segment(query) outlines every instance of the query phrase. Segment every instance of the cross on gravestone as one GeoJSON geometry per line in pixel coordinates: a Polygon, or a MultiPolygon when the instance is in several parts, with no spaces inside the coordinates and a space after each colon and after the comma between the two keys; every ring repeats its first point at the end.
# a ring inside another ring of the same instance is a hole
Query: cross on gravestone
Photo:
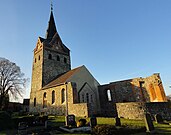
{"type": "Polygon", "coordinates": [[[155,117],[156,124],[157,123],[163,123],[163,119],[161,115],[160,114],[156,114],[155,117]]]}
{"type": "Polygon", "coordinates": [[[154,126],[152,121],[151,118],[150,114],[148,113],[146,113],[144,118],[146,129],[147,132],[150,132],[154,130],[154,126]]]}
{"type": "Polygon", "coordinates": [[[121,126],[121,122],[119,117],[115,117],[115,126],[121,126]]]}
{"type": "Polygon", "coordinates": [[[67,126],[75,126],[76,124],[75,119],[75,115],[68,115],[66,121],[67,119],[67,126]]]}
{"type": "Polygon", "coordinates": [[[97,125],[97,121],[96,117],[91,117],[90,120],[90,125],[92,128],[96,126],[97,125]]]}

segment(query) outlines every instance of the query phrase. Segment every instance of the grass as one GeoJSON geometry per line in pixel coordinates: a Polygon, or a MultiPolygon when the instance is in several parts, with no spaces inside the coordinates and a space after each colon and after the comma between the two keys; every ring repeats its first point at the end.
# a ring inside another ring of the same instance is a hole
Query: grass
{"type": "MultiPolygon", "coordinates": [[[[171,135],[171,126],[167,124],[158,124],[154,123],[155,131],[157,132],[154,134],[160,135],[162,134],[167,135],[171,135]]],[[[49,117],[52,127],[57,127],[66,125],[65,124],[65,117],[63,116],[51,116],[49,117]]],[[[133,120],[125,119],[121,118],[121,123],[122,125],[143,127],[145,126],[144,121],[140,120],[133,120]]],[[[113,118],[108,118],[98,117],[97,119],[97,123],[98,125],[102,125],[106,124],[107,125],[115,125],[115,119],[113,118]]],[[[8,135],[8,134],[12,135],[16,133],[16,130],[5,130],[7,131],[2,131],[1,130],[0,135],[8,135]]],[[[136,135],[145,135],[148,133],[136,133],[138,134],[133,134],[136,135]]],[[[89,122],[90,120],[89,118],[85,119],[89,122]]],[[[77,121],[81,118],[76,118],[76,122],[77,121]]],[[[82,135],[89,135],[87,134],[79,134],[82,135]]],[[[70,135],[65,133],[65,134],[62,135],[70,135]]],[[[77,135],[79,135],[78,133],[77,135]]]]}

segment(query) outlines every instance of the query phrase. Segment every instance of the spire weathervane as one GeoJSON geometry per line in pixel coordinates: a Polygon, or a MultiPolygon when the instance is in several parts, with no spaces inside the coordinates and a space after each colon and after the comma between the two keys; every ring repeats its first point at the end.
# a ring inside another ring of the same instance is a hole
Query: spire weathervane
{"type": "Polygon", "coordinates": [[[51,1],[51,11],[53,11],[53,5],[52,0],[51,1]]]}

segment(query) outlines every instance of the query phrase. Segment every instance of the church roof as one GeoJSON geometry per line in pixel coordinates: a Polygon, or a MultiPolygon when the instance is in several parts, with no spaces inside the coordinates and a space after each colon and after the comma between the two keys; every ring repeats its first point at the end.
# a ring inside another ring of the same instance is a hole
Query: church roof
{"type": "Polygon", "coordinates": [[[57,76],[57,78],[49,83],[50,84],[45,85],[42,89],[44,89],[56,86],[61,84],[65,84],[63,83],[67,82],[67,80],[82,68],[84,66],[80,66],[80,67],[75,68],[59,76],[57,76]]]}
{"type": "Polygon", "coordinates": [[[50,48],[48,49],[53,48],[57,48],[57,50],[55,51],[69,55],[70,51],[63,43],[57,31],[54,18],[52,10],[51,9],[50,18],[48,23],[48,27],[46,32],[46,36],[45,38],[39,37],[39,38],[41,42],[41,44],[42,42],[44,46],[50,48]]]}
{"type": "Polygon", "coordinates": [[[57,32],[55,23],[53,15],[53,13],[51,10],[50,18],[47,31],[46,35],[46,39],[52,38],[55,34],[57,32]]]}

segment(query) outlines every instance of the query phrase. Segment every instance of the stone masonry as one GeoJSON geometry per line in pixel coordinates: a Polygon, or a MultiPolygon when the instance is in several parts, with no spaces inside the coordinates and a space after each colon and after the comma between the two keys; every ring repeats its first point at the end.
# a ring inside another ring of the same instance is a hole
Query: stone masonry
{"type": "Polygon", "coordinates": [[[166,96],[164,91],[161,79],[159,75],[160,74],[153,74],[153,75],[146,78],[138,78],[121,81],[115,82],[109,83],[111,84],[101,85],[99,87],[99,95],[101,110],[101,115],[106,115],[106,112],[108,112],[108,116],[113,116],[117,113],[113,113],[116,112],[113,106],[114,106],[115,103],[132,102],[167,102],[166,96]],[[109,100],[108,93],[110,90],[110,96],[111,100],[109,100]]]}
{"type": "Polygon", "coordinates": [[[145,112],[146,113],[150,113],[151,115],[151,117],[154,121],[154,117],[156,114],[160,114],[161,115],[163,119],[170,120],[171,120],[171,103],[167,102],[151,102],[147,103],[139,102],[131,102],[127,103],[116,103],[117,113],[118,111],[118,116],[121,117],[128,119],[144,119],[145,112]]]}

